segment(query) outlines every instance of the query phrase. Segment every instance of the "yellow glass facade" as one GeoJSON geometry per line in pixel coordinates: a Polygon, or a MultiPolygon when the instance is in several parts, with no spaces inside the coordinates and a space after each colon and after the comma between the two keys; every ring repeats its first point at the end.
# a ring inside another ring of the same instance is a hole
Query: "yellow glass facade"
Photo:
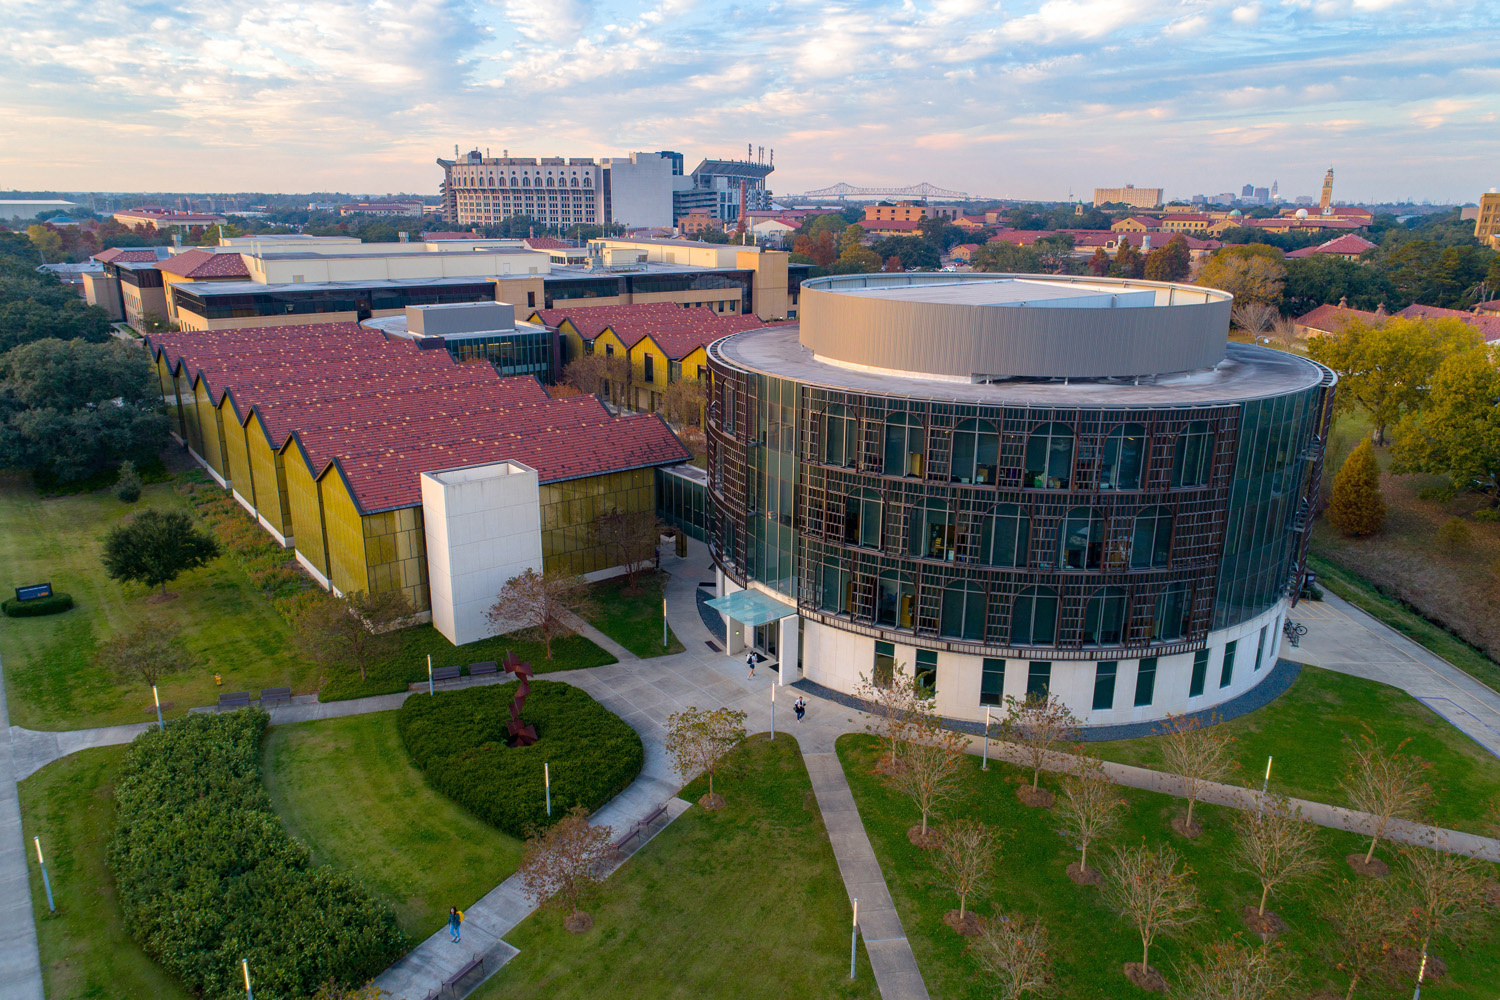
{"type": "Polygon", "coordinates": [[[540,490],[541,531],[544,568],[576,574],[582,574],[610,567],[613,563],[611,554],[598,551],[592,544],[590,527],[595,517],[613,508],[626,512],[655,511],[654,470],[647,468],[541,485],[540,490]]]}
{"type": "MultiPolygon", "coordinates": [[[[364,548],[370,592],[381,592],[399,588],[405,593],[414,610],[423,611],[430,607],[427,579],[423,509],[419,506],[365,515],[361,518],[364,537],[364,548]]],[[[335,478],[332,472],[324,481],[335,478]]]]}
{"type": "Polygon", "coordinates": [[[201,429],[201,448],[197,449],[199,454],[220,477],[228,478],[225,468],[223,436],[214,407],[211,402],[207,386],[199,379],[193,384],[193,395],[198,422],[201,429]]]}
{"type": "Polygon", "coordinates": [[[227,393],[219,405],[216,417],[222,432],[225,449],[225,476],[231,483],[232,488],[244,501],[254,505],[254,480],[250,463],[245,431],[227,393]]]}
{"type": "Polygon", "coordinates": [[[252,413],[244,427],[254,487],[254,504],[259,514],[269,522],[284,536],[293,536],[289,505],[289,492],[283,455],[272,447],[268,435],[258,414],[252,413]]]}
{"type": "Polygon", "coordinates": [[[326,578],[330,575],[326,533],[318,485],[299,446],[291,441],[278,454],[286,474],[288,509],[296,551],[326,578]]]}

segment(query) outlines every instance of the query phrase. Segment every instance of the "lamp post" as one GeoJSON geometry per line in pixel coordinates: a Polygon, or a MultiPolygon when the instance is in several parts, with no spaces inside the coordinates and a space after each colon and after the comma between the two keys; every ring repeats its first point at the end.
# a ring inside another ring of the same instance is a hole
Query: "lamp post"
{"type": "Polygon", "coordinates": [[[1420,1000],[1420,990],[1425,972],[1425,967],[1427,963],[1427,954],[1424,949],[1419,969],[1419,973],[1415,990],[1413,1000],[1420,1000]]]}
{"type": "Polygon", "coordinates": [[[55,915],[55,906],[52,891],[50,887],[50,882],[44,862],[42,850],[40,846],[39,837],[33,837],[39,864],[44,882],[44,887],[49,908],[49,912],[55,915]]]}
{"type": "Polygon", "coordinates": [[[856,960],[858,925],[858,897],[853,897],[853,917],[851,933],[851,953],[850,978],[854,980],[856,972],[856,960]]]}
{"type": "Polygon", "coordinates": [[[157,687],[154,683],[152,686],[154,703],[159,725],[159,729],[164,730],[164,723],[162,715],[157,687]]]}
{"type": "Polygon", "coordinates": [[[1263,781],[1262,795],[1258,814],[1263,815],[1265,802],[1268,791],[1268,786],[1269,776],[1271,772],[1273,757],[1268,755],[1267,765],[1263,781]]]}
{"type": "Polygon", "coordinates": [[[427,654],[427,665],[429,676],[429,694],[430,696],[434,695],[433,674],[432,667],[431,654],[427,654]]]}
{"type": "Polygon", "coordinates": [[[668,647],[667,601],[665,595],[663,598],[663,639],[662,644],[664,649],[668,647]]]}
{"type": "Polygon", "coordinates": [[[248,960],[242,958],[242,967],[247,995],[247,1000],[253,1000],[253,993],[251,987],[250,977],[248,969],[248,960]]]}
{"type": "Polygon", "coordinates": [[[991,708],[986,705],[986,720],[983,741],[983,751],[982,770],[988,771],[988,760],[987,756],[988,746],[988,742],[991,724],[991,708]]]}
{"type": "Polygon", "coordinates": [[[770,685],[771,705],[771,740],[774,741],[775,735],[775,702],[776,684],[770,685]]]}
{"type": "Polygon", "coordinates": [[[548,817],[551,817],[550,780],[550,763],[544,763],[544,781],[546,792],[546,808],[548,817]]]}

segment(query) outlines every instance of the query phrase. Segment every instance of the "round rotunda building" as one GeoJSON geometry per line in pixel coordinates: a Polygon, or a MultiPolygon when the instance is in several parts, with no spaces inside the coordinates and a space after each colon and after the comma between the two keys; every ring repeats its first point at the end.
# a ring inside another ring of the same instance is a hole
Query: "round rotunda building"
{"type": "Polygon", "coordinates": [[[802,284],[800,323],[735,333],[709,346],[709,541],[731,654],[752,646],[774,658],[783,684],[803,677],[844,694],[902,664],[950,719],[981,720],[1008,697],[1051,691],[1087,725],[1121,724],[1214,707],[1254,687],[1272,672],[1287,608],[1300,586],[1333,397],[1334,373],[1302,356],[1227,341],[1230,295],[1189,285],[1061,276],[919,273],[832,276],[802,284]]]}

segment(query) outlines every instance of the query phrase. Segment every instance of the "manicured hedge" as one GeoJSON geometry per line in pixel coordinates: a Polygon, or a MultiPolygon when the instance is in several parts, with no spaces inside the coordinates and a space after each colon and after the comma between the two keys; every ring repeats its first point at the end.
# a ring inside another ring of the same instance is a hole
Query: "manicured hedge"
{"type": "Polygon", "coordinates": [[[50,597],[21,601],[11,598],[0,603],[0,613],[13,618],[43,616],[61,613],[74,608],[74,602],[70,595],[63,593],[55,593],[50,597]]]}
{"type": "Polygon", "coordinates": [[[539,740],[529,747],[508,747],[506,725],[518,682],[408,697],[398,715],[398,730],[408,754],[433,787],[490,824],[517,837],[561,818],[576,803],[594,811],[635,780],[644,763],[643,741],[630,726],[583,691],[566,683],[534,680],[521,718],[535,727],[539,740]],[[546,817],[543,763],[551,764],[552,818],[546,817]]]}
{"type": "Polygon", "coordinates": [[[126,927],[151,957],[208,1000],[244,997],[240,958],[248,959],[256,996],[262,1000],[304,1000],[329,978],[345,984],[362,983],[384,969],[410,946],[391,912],[350,877],[310,862],[308,850],[282,829],[261,782],[261,739],[269,717],[264,712],[246,710],[220,715],[195,714],[174,722],[165,732],[150,730],[136,739],[128,751],[116,789],[117,823],[109,854],[126,927]]]}

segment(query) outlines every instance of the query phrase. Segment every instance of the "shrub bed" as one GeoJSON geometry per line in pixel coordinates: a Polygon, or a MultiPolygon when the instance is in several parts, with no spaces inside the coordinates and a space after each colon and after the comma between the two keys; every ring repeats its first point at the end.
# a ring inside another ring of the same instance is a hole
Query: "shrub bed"
{"type": "Polygon", "coordinates": [[[410,947],[392,913],[349,876],[312,864],[307,849],[284,832],[261,782],[261,741],[269,716],[247,710],[223,715],[189,715],[163,732],[151,729],[130,744],[116,788],[117,822],[108,853],[126,928],[149,955],[199,995],[217,1000],[244,995],[240,958],[249,960],[256,995],[272,1000],[301,1000],[329,979],[352,986],[374,976],[410,947]]]}
{"type": "Polygon", "coordinates": [[[0,612],[7,616],[16,618],[45,616],[64,612],[74,608],[74,602],[70,595],[63,593],[54,593],[52,596],[25,601],[10,599],[0,602],[0,612]]]}
{"type": "Polygon", "coordinates": [[[508,747],[506,725],[518,682],[408,698],[398,713],[398,731],[408,754],[433,787],[485,821],[516,837],[526,837],[528,830],[562,818],[575,804],[594,812],[635,779],[644,764],[643,741],[630,726],[583,691],[566,683],[534,680],[521,717],[536,728],[538,741],[529,747],[508,747]],[[551,764],[552,818],[547,818],[543,764],[551,764]]]}

